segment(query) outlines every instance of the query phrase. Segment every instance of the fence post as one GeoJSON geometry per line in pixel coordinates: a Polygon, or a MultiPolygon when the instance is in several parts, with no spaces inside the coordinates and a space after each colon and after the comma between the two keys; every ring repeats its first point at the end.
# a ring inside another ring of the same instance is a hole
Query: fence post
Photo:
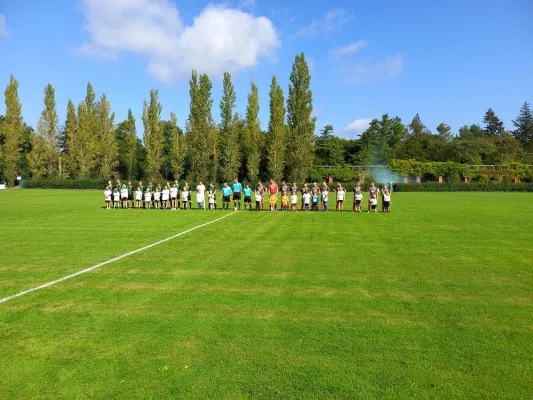
{"type": "Polygon", "coordinates": [[[417,184],[421,183],[421,178],[422,177],[418,176],[416,178],[416,183],[419,183],[417,184]]]}
{"type": "Polygon", "coordinates": [[[403,184],[407,184],[408,182],[408,176],[404,176],[403,182],[405,183],[403,184]]]}
{"type": "Polygon", "coordinates": [[[438,183],[443,183],[443,178],[444,177],[440,176],[438,178],[438,183]]]}

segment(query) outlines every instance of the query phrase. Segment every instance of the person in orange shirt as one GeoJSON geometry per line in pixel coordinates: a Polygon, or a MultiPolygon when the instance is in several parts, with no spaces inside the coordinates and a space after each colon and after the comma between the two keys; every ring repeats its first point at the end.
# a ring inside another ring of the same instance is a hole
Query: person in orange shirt
{"type": "Polygon", "coordinates": [[[288,211],[288,202],[289,200],[286,192],[283,192],[283,194],[281,200],[282,207],[282,211],[288,211]]]}
{"type": "Polygon", "coordinates": [[[269,197],[270,207],[270,211],[276,211],[277,204],[277,200],[278,186],[272,178],[268,186],[269,197]]]}

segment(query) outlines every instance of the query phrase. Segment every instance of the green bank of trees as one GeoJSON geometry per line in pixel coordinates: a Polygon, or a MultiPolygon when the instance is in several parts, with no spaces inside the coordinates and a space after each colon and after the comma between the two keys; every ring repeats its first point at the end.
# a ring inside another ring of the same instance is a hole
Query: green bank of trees
{"type": "MultiPolygon", "coordinates": [[[[493,109],[487,110],[482,125],[464,125],[456,133],[444,122],[433,129],[425,125],[419,113],[407,124],[397,116],[386,114],[371,121],[369,127],[356,139],[344,139],[336,136],[333,125],[315,128],[310,72],[303,52],[295,57],[286,94],[275,76],[272,77],[269,93],[269,117],[266,131],[261,130],[259,116],[259,89],[253,81],[247,96],[246,111],[242,116],[235,112],[237,96],[230,73],[225,73],[223,79],[223,94],[219,103],[220,123],[216,124],[212,115],[212,84],[208,76],[192,71],[189,87],[190,104],[188,117],[181,128],[174,112],[164,112],[156,90],[152,89],[143,104],[141,136],[131,109],[123,122],[117,122],[109,100],[104,92],[98,96],[88,82],[84,99],[77,104],[69,99],[64,120],[57,114],[54,88],[49,83],[44,90],[44,103],[36,130],[24,124],[16,79],[12,75],[4,93],[6,112],[0,119],[0,179],[12,184],[18,175],[46,179],[109,179],[119,176],[126,179],[178,179],[230,181],[237,177],[251,181],[271,178],[301,181],[320,178],[325,172],[312,169],[316,165],[335,166],[336,175],[347,179],[354,175],[345,165],[360,164],[385,164],[405,168],[404,172],[425,165],[437,170],[455,168],[460,164],[533,164],[533,117],[529,104],[524,103],[511,127],[505,127],[493,109]]],[[[528,173],[518,174],[528,180],[528,173]]],[[[473,175],[471,179],[487,179],[473,175]]]]}

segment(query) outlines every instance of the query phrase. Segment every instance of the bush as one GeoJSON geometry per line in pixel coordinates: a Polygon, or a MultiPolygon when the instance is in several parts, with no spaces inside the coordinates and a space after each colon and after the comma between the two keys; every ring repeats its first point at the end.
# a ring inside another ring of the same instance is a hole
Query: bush
{"type": "Polygon", "coordinates": [[[75,179],[53,178],[41,179],[43,178],[37,178],[33,179],[29,179],[24,181],[24,188],[39,189],[101,189],[101,190],[105,189],[106,181],[99,179],[75,179]]]}
{"type": "Polygon", "coordinates": [[[500,191],[507,192],[533,192],[533,183],[461,183],[457,182],[451,183],[443,183],[441,184],[432,182],[430,183],[425,183],[415,184],[411,183],[405,184],[394,184],[393,187],[394,191],[401,192],[468,192],[496,192],[500,191]]]}

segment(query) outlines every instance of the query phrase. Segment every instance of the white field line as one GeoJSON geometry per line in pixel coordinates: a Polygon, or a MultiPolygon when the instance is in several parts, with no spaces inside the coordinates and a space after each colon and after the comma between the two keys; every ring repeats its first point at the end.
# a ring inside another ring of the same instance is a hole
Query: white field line
{"type": "Polygon", "coordinates": [[[24,295],[40,289],[46,288],[79,275],[87,273],[108,264],[153,247],[181,236],[200,228],[214,223],[235,214],[235,210],[234,212],[200,225],[194,227],[169,237],[158,241],[138,249],[129,252],[108,260],[71,274],[65,276],[53,281],[25,290],[13,295],[0,299],[1,304],[10,300],[24,295]]]}

